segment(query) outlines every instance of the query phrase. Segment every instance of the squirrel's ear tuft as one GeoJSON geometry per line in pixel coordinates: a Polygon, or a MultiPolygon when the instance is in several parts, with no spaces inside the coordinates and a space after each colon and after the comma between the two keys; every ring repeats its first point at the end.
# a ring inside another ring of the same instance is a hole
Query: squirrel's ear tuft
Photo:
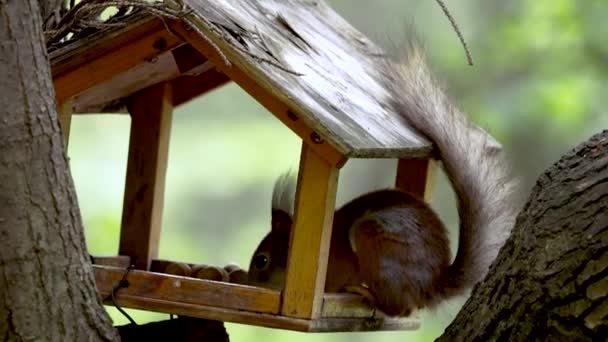
{"type": "Polygon", "coordinates": [[[288,215],[290,219],[293,217],[296,186],[297,181],[296,176],[292,170],[289,170],[281,175],[276,181],[274,187],[272,198],[272,206],[273,218],[275,211],[281,211],[288,215]]]}

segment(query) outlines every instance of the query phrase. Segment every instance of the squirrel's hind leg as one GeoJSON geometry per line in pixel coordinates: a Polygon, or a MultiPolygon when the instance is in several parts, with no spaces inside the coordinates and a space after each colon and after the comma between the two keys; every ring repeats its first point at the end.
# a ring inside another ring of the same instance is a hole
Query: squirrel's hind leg
{"type": "Polygon", "coordinates": [[[412,253],[404,253],[404,248],[408,247],[408,241],[404,241],[401,235],[388,232],[374,220],[358,222],[354,238],[356,246],[359,267],[359,271],[370,295],[373,299],[375,307],[389,316],[408,316],[415,310],[424,305],[423,290],[430,280],[428,273],[417,264],[415,258],[411,258],[412,253]]]}

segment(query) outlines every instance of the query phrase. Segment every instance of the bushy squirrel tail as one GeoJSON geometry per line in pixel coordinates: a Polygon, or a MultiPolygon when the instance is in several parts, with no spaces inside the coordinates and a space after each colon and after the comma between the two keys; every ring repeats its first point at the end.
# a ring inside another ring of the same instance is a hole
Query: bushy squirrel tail
{"type": "Polygon", "coordinates": [[[403,117],[408,124],[434,144],[457,197],[459,219],[460,223],[458,251],[447,275],[445,297],[456,295],[483,279],[509,234],[515,220],[515,209],[512,198],[515,186],[514,180],[510,175],[510,169],[501,147],[491,136],[473,124],[467,116],[456,108],[435,79],[427,66],[422,51],[414,43],[410,43],[407,53],[398,61],[383,60],[380,67],[381,81],[388,90],[388,102],[392,109],[403,117]]]}

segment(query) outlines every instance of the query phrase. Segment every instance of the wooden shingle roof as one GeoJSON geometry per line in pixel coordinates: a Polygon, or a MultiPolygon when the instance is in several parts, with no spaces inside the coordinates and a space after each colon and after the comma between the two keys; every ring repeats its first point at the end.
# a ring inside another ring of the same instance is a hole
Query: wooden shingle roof
{"type": "Polygon", "coordinates": [[[184,0],[195,11],[185,19],[203,35],[221,38],[216,44],[227,60],[241,68],[259,84],[274,94],[294,111],[300,119],[347,157],[419,157],[427,155],[432,146],[409,128],[407,124],[383,105],[384,88],[373,78],[378,58],[383,58],[383,53],[378,47],[341,17],[323,1],[311,0],[263,0],[257,1],[243,0],[225,1],[203,0],[184,0]]]}
{"type": "MultiPolygon", "coordinates": [[[[178,20],[141,13],[126,18],[121,26],[115,25],[51,53],[54,81],[59,103],[72,98],[75,112],[125,112],[125,100],[135,92],[159,82],[173,81],[174,105],[178,105],[231,80],[237,83],[303,139],[323,141],[335,160],[343,158],[423,158],[431,154],[432,144],[415,132],[398,116],[385,106],[386,91],[374,77],[379,59],[385,58],[383,51],[342,18],[322,0],[182,0],[190,11],[178,20]]],[[[165,0],[168,6],[177,6],[176,0],[165,0]]]]}

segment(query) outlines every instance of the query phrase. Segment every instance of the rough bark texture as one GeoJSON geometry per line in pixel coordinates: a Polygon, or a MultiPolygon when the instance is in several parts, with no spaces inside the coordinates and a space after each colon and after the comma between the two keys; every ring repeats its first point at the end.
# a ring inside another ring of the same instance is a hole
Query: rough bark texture
{"type": "Polygon", "coordinates": [[[116,340],[118,336],[97,295],[92,269],[88,260],[80,215],[56,112],[50,69],[43,40],[40,12],[37,0],[0,1],[0,104],[0,339],[7,341],[99,341],[116,340]]]}
{"type": "Polygon", "coordinates": [[[512,235],[501,251],[484,282],[478,285],[457,317],[438,341],[605,341],[608,337],[608,131],[604,131],[571,151],[542,175],[533,189],[529,200],[519,216],[512,235]]]}

